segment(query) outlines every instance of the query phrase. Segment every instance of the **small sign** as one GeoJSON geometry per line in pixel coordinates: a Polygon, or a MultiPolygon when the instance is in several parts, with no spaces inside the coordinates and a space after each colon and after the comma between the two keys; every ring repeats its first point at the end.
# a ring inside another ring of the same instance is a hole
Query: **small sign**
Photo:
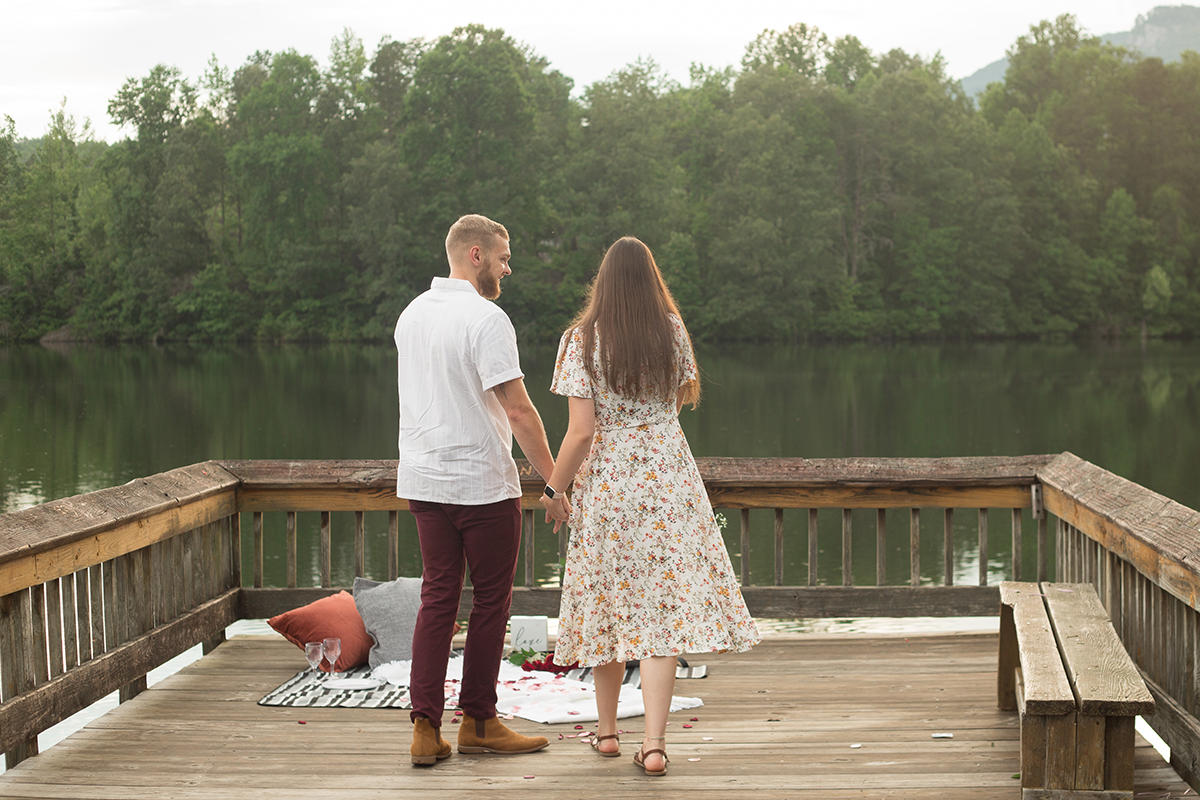
{"type": "Polygon", "coordinates": [[[513,650],[532,650],[540,653],[548,651],[548,618],[544,616],[512,616],[510,620],[511,646],[513,650]]]}

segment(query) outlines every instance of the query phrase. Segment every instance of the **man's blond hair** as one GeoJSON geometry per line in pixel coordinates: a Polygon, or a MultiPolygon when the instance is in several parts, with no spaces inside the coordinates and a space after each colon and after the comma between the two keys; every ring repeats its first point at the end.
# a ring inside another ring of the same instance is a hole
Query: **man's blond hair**
{"type": "Polygon", "coordinates": [[[510,239],[505,226],[479,214],[469,214],[460,217],[451,227],[447,235],[445,245],[448,257],[452,257],[456,253],[477,245],[487,254],[491,253],[495,246],[494,237],[499,236],[506,240],[510,239]]]}

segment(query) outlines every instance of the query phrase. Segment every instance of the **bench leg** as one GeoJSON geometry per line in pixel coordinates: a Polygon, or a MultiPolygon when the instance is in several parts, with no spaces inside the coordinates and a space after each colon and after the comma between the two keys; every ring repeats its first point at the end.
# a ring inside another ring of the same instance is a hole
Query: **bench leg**
{"type": "Polygon", "coordinates": [[[1048,716],[1022,715],[1020,723],[1020,780],[1022,789],[1049,787],[1046,762],[1048,730],[1048,716]]]}
{"type": "Polygon", "coordinates": [[[1134,763],[1135,717],[1129,716],[1107,717],[1105,729],[1105,772],[1104,781],[1106,789],[1132,792],[1134,788],[1134,763]]]}
{"type": "Polygon", "coordinates": [[[1019,654],[1012,606],[1001,604],[1000,611],[999,645],[997,680],[997,695],[998,709],[1006,711],[1017,710],[1014,670],[1019,666],[1019,654]]]}
{"type": "Polygon", "coordinates": [[[1074,788],[1080,790],[1099,790],[1104,788],[1105,756],[1105,717],[1079,714],[1076,727],[1076,764],[1074,788]]]}
{"type": "Polygon", "coordinates": [[[1056,789],[1074,789],[1076,773],[1076,712],[1070,712],[1066,714],[1047,717],[1046,762],[1047,788],[1056,789]]]}
{"type": "Polygon", "coordinates": [[[1076,714],[1072,712],[1064,715],[1047,716],[1022,714],[1020,735],[1021,765],[1020,777],[1022,789],[1070,790],[1076,788],[1076,714]]]}

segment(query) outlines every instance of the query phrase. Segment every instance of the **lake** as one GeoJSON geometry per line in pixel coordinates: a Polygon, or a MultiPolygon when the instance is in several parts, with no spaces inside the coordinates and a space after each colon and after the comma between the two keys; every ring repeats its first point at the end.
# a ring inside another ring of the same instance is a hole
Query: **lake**
{"type": "MultiPolygon", "coordinates": [[[[696,456],[919,457],[1041,454],[1068,451],[1195,509],[1200,504],[1200,344],[1151,341],[1143,347],[1136,343],[861,344],[697,346],[706,389],[700,408],[682,413],[683,426],[696,456]]],[[[397,432],[394,354],[388,345],[343,344],[314,346],[85,346],[50,348],[31,345],[0,348],[0,510],[10,511],[209,459],[287,458],[292,459],[395,458],[397,432]]],[[[555,352],[550,347],[522,352],[526,381],[556,450],[567,422],[566,400],[548,393],[555,352]]],[[[973,581],[977,571],[973,512],[956,518],[956,581],[973,581]]],[[[840,530],[835,517],[822,518],[822,581],[839,582],[840,530]]],[[[335,514],[335,583],[352,581],[351,520],[335,514]]],[[[894,583],[907,580],[907,517],[892,513],[897,529],[894,583]]],[[[408,515],[403,513],[401,570],[419,575],[419,556],[408,515]]],[[[368,521],[368,571],[381,573],[384,521],[368,521]]],[[[1002,576],[1006,554],[1004,514],[992,521],[995,573],[1002,576]]],[[[539,547],[538,581],[554,582],[554,542],[547,536],[539,547]]],[[[785,570],[786,582],[803,582],[805,547],[795,544],[785,570]]],[[[757,547],[752,574],[770,575],[769,547],[757,547]]],[[[300,553],[302,576],[316,574],[315,543],[300,553]]],[[[928,545],[940,546],[940,513],[930,513],[928,545]]],[[[788,512],[788,528],[804,536],[803,511],[788,512]]],[[[770,511],[755,512],[753,525],[770,529],[770,511]]],[[[267,564],[268,583],[279,583],[282,564],[267,564]]],[[[268,536],[282,535],[282,520],[268,521],[268,536]]],[[[921,561],[941,569],[936,548],[921,561]]],[[[730,514],[730,543],[736,540],[736,514],[730,514]]],[[[302,533],[317,523],[301,514],[302,533]]],[[[875,583],[872,568],[855,581],[875,583]]],[[[1023,548],[1032,570],[1035,547],[1023,548]]],[[[873,518],[863,517],[864,530],[873,530],[873,518]]]]}

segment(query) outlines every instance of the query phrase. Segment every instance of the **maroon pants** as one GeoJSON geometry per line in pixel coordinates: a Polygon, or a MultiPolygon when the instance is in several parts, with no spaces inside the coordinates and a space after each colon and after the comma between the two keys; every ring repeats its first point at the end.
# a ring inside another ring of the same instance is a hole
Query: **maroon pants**
{"type": "Polygon", "coordinates": [[[434,727],[440,727],[445,703],[444,684],[454,625],[458,613],[465,569],[469,567],[473,592],[473,604],[469,619],[459,706],[476,720],[496,717],[496,681],[503,652],[520,540],[521,510],[519,497],[485,505],[455,505],[409,500],[409,508],[416,520],[423,562],[421,601],[414,632],[410,690],[412,705],[411,718],[427,717],[434,727]]]}

